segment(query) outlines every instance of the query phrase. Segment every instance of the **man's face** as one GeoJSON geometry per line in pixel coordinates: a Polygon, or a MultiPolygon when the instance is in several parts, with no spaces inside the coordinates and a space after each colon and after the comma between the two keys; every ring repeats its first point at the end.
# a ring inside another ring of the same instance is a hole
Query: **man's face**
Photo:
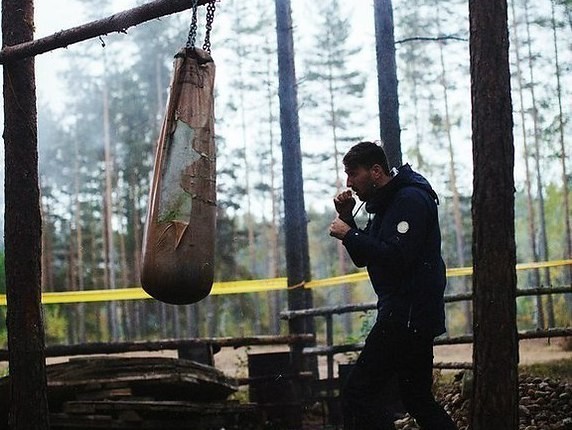
{"type": "Polygon", "coordinates": [[[346,186],[354,191],[361,201],[367,201],[371,196],[374,189],[374,180],[372,174],[372,169],[362,166],[356,167],[346,167],[345,172],[347,175],[347,179],[346,186]]]}

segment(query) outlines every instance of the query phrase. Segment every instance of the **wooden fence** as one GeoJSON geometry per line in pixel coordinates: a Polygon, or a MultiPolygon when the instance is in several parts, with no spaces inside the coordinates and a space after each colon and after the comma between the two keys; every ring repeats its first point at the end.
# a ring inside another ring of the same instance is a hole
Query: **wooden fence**
{"type": "MultiPolygon", "coordinates": [[[[359,351],[363,348],[363,343],[355,343],[335,345],[333,331],[333,316],[349,313],[370,311],[376,309],[376,303],[363,303],[346,305],[316,308],[301,310],[283,311],[280,315],[281,319],[286,320],[321,317],[325,318],[325,345],[319,346],[305,347],[301,353],[310,356],[326,356],[327,362],[327,380],[334,380],[334,358],[336,354],[359,351]]],[[[544,330],[538,330],[519,332],[519,339],[548,338],[572,336],[572,327],[554,328],[544,330]]],[[[559,287],[522,289],[517,289],[516,297],[572,293],[572,286],[559,287]]],[[[436,345],[464,344],[473,343],[473,335],[464,335],[452,337],[438,338],[434,341],[436,345]]],[[[452,363],[435,363],[434,368],[451,369],[472,369],[472,363],[452,363]]],[[[458,302],[472,300],[472,294],[445,295],[445,303],[458,302]]]]}

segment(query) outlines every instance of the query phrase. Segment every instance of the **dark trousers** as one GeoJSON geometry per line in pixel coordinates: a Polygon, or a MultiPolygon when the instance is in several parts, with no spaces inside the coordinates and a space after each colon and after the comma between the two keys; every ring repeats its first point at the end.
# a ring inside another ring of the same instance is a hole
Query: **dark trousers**
{"type": "Polygon", "coordinates": [[[348,376],[342,390],[342,399],[344,411],[344,430],[395,430],[393,412],[388,411],[382,395],[386,386],[393,378],[397,377],[400,396],[404,407],[414,418],[423,430],[456,430],[456,426],[445,411],[435,400],[432,391],[433,337],[424,336],[399,324],[383,322],[377,322],[369,334],[356,364],[348,376]]]}

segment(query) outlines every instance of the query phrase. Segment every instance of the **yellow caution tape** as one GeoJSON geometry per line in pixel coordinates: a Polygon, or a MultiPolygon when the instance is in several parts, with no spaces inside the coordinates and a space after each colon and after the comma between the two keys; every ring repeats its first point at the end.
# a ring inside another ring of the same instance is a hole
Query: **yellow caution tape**
{"type": "MultiPolygon", "coordinates": [[[[107,290],[95,290],[60,292],[46,292],[42,294],[42,304],[93,302],[152,299],[141,287],[126,288],[107,290]]],[[[223,282],[215,282],[210,295],[218,295],[248,293],[254,293],[288,289],[287,278],[280,278],[223,282]]],[[[350,284],[369,280],[367,272],[361,271],[356,273],[311,281],[300,284],[307,288],[313,288],[328,287],[346,284],[350,284]]],[[[527,270],[541,268],[572,265],[572,259],[543,262],[536,262],[517,264],[515,270],[527,270]]],[[[447,268],[447,277],[467,276],[473,273],[473,267],[447,268]]],[[[6,295],[0,295],[0,305],[6,305],[6,295]]]]}

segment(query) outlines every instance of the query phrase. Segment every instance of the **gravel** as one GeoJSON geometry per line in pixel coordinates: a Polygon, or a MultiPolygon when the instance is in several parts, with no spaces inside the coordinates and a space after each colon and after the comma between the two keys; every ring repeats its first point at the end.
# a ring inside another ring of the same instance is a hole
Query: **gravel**
{"type": "MultiPolygon", "coordinates": [[[[557,380],[549,378],[543,378],[526,375],[521,375],[519,381],[519,430],[572,430],[572,383],[562,380],[557,380]]],[[[459,374],[453,383],[440,386],[437,392],[438,399],[452,417],[460,430],[467,430],[469,426],[470,407],[469,392],[466,387],[466,378],[459,374]]],[[[401,430],[415,430],[419,429],[412,418],[406,417],[396,422],[396,429],[401,430]]]]}

